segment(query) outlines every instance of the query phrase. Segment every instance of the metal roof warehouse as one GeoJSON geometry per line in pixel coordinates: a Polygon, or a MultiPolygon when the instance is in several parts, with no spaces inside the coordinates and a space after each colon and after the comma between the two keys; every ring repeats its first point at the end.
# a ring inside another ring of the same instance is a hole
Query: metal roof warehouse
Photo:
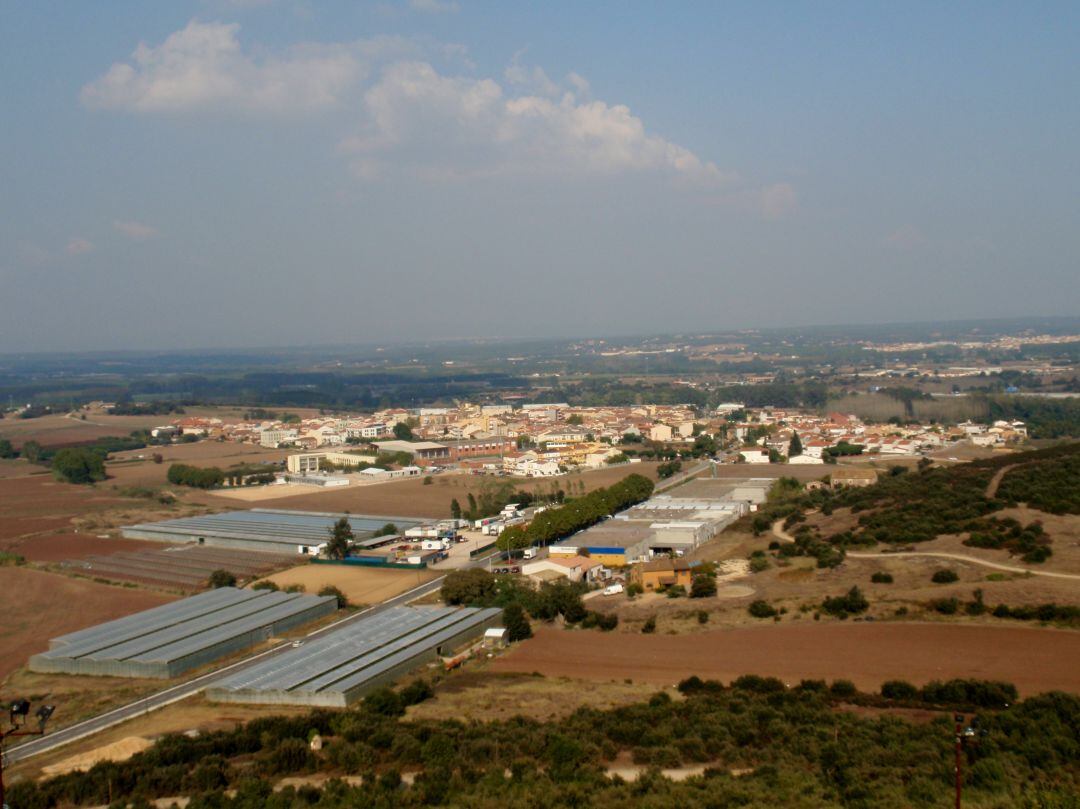
{"type": "Polygon", "coordinates": [[[247,649],[270,638],[336,611],[337,598],[260,590],[242,590],[224,587],[52,639],[49,650],[31,657],[28,668],[38,672],[130,677],[170,678],[239,651],[247,649]]]}
{"type": "Polygon", "coordinates": [[[330,529],[339,518],[346,517],[357,540],[370,538],[385,525],[392,522],[400,532],[421,522],[414,518],[263,509],[254,509],[247,511],[236,511],[133,525],[122,529],[122,535],[127,538],[176,543],[195,542],[208,545],[241,548],[287,554],[311,554],[328,541],[330,529]]]}
{"type": "Polygon", "coordinates": [[[209,699],[225,702],[313,705],[335,707],[347,706],[374,688],[390,682],[424,662],[433,660],[470,640],[481,637],[486,629],[501,622],[501,610],[496,608],[394,607],[345,625],[303,645],[225,678],[206,691],[209,699]]]}

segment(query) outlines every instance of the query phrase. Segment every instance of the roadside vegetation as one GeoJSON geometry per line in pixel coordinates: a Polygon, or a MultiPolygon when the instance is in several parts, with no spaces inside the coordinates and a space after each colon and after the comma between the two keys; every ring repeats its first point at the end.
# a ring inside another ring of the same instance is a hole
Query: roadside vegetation
{"type": "Polygon", "coordinates": [[[376,690],[356,709],[338,712],[317,710],[303,716],[259,718],[241,727],[195,736],[169,735],[124,763],[108,763],[39,782],[24,781],[9,788],[8,801],[21,809],[99,805],[143,807],[156,798],[191,795],[188,809],[288,809],[295,807],[544,806],[712,806],[859,807],[938,807],[952,802],[953,710],[963,711],[978,733],[962,751],[965,798],[974,806],[1069,807],[1080,789],[1080,698],[1053,692],[1019,701],[1011,684],[966,680],[929,683],[920,688],[897,679],[884,684],[879,694],[860,693],[849,681],[803,681],[790,689],[774,678],[747,675],[728,685],[692,677],[679,684],[680,699],[661,691],[645,702],[607,710],[582,709],[558,721],[411,721],[403,717],[408,706],[431,697],[432,687],[420,680],[398,691],[376,690]],[[334,779],[323,785],[273,789],[278,778],[319,774],[361,776],[361,786],[334,779]],[[607,769],[621,755],[645,771],[635,783],[609,777],[607,769]],[[932,722],[914,722],[874,713],[883,708],[937,712],[932,722]],[[648,768],[704,766],[704,773],[677,782],[648,768]],[[316,733],[324,739],[322,751],[313,751],[307,741],[316,733]]]}

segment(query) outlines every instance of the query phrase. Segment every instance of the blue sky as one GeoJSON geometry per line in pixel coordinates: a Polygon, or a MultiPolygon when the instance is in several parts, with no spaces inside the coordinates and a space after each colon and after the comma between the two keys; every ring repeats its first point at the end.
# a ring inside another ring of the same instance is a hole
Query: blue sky
{"type": "Polygon", "coordinates": [[[373,3],[221,0],[187,3],[0,2],[0,288],[5,290],[0,351],[277,345],[473,336],[599,335],[800,324],[1075,314],[1080,310],[1080,6],[1073,4],[490,3],[432,0],[373,3]]]}

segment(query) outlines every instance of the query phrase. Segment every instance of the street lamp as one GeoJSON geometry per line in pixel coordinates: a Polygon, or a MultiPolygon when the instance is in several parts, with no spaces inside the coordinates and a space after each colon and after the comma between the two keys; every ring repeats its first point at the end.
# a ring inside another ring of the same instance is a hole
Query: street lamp
{"type": "Polygon", "coordinates": [[[37,729],[27,728],[27,724],[31,708],[31,701],[24,699],[17,699],[10,702],[9,713],[9,721],[10,727],[6,729],[0,728],[0,807],[8,809],[5,799],[5,792],[3,778],[3,743],[8,737],[23,736],[39,736],[44,734],[46,725],[55,710],[54,706],[42,704],[34,713],[38,725],[37,729]]]}

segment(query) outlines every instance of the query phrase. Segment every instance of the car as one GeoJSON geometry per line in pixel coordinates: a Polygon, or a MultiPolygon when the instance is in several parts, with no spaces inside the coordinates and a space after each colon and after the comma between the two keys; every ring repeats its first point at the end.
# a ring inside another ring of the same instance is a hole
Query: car
{"type": "Polygon", "coordinates": [[[297,648],[301,647],[304,643],[304,641],[302,640],[294,640],[291,645],[293,648],[297,648]]]}

